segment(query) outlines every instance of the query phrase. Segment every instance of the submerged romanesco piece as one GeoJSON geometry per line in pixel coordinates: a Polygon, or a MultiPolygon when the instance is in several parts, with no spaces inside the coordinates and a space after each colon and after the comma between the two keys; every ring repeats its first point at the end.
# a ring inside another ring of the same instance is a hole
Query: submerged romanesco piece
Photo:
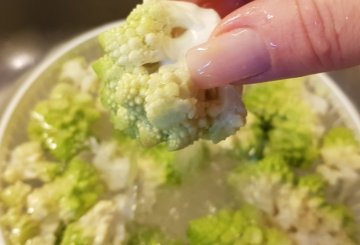
{"type": "Polygon", "coordinates": [[[239,161],[245,161],[249,160],[254,161],[261,159],[263,157],[264,153],[263,153],[267,138],[266,132],[262,127],[261,121],[253,114],[250,112],[248,112],[246,120],[246,125],[240,129],[237,133],[223,141],[218,144],[227,154],[239,161]]]}
{"type": "Polygon", "coordinates": [[[31,138],[41,143],[45,148],[51,152],[53,156],[59,160],[66,161],[75,155],[87,145],[87,141],[91,133],[91,126],[100,116],[99,111],[95,108],[95,104],[90,94],[80,91],[73,85],[65,83],[59,83],[52,91],[48,99],[38,103],[32,112],[28,130],[31,138]]]}
{"type": "Polygon", "coordinates": [[[180,241],[174,240],[170,238],[159,229],[156,227],[147,226],[143,225],[139,225],[137,224],[131,229],[126,240],[126,245],[183,245],[184,243],[180,241]]]}
{"type": "Polygon", "coordinates": [[[24,213],[20,210],[16,208],[10,208],[6,213],[1,215],[0,220],[1,226],[5,236],[8,241],[13,245],[19,245],[28,244],[27,241],[32,238],[39,234],[40,230],[40,224],[41,224],[39,220],[35,219],[29,215],[24,213]]]}
{"type": "Polygon", "coordinates": [[[111,201],[101,201],[85,214],[77,221],[68,225],[65,231],[62,239],[60,245],[77,245],[104,244],[121,245],[125,237],[125,230],[124,223],[119,220],[123,219],[118,211],[115,203],[111,201]]]}
{"type": "Polygon", "coordinates": [[[317,172],[322,175],[329,185],[328,193],[333,199],[346,205],[351,208],[356,215],[355,218],[359,224],[360,222],[360,205],[359,207],[360,195],[359,187],[360,181],[360,143],[352,130],[344,127],[337,127],[330,130],[325,136],[321,147],[320,148],[321,162],[317,167],[317,172]]]}
{"type": "Polygon", "coordinates": [[[360,143],[355,137],[354,133],[350,129],[339,127],[330,130],[325,136],[322,145],[320,149],[321,156],[323,163],[318,166],[317,171],[322,174],[329,183],[334,186],[340,184],[341,180],[350,183],[358,180],[360,176],[360,143]]]}
{"type": "Polygon", "coordinates": [[[276,156],[269,156],[256,164],[246,164],[240,167],[230,176],[229,180],[231,184],[239,193],[242,200],[258,208],[265,213],[272,224],[280,228],[285,232],[295,241],[297,245],[306,245],[311,244],[315,245],[326,244],[332,245],[349,244],[358,244],[355,239],[356,231],[356,226],[354,220],[349,210],[341,206],[331,204],[326,198],[325,194],[326,182],[318,175],[305,176],[301,177],[296,176],[283,159],[276,156]]]}
{"type": "Polygon", "coordinates": [[[50,181],[59,174],[62,172],[63,165],[59,163],[54,163],[47,160],[44,153],[40,143],[33,141],[29,141],[21,144],[15,148],[11,154],[10,159],[5,168],[3,175],[3,179],[8,183],[14,183],[18,181],[28,181],[39,180],[43,182],[47,182],[50,181]]]}
{"type": "Polygon", "coordinates": [[[198,139],[203,138],[218,142],[235,133],[244,123],[244,118],[246,114],[241,98],[241,87],[229,85],[211,90],[200,90],[191,79],[184,59],[185,53],[192,47],[205,41],[209,36],[220,19],[214,10],[200,8],[194,4],[186,2],[162,0],[147,0],[132,11],[124,24],[100,35],[99,40],[105,52],[104,56],[94,63],[93,67],[102,82],[100,95],[104,106],[110,111],[115,127],[138,139],[145,146],[149,147],[164,142],[171,151],[183,148],[198,139]]]}
{"type": "Polygon", "coordinates": [[[218,213],[191,221],[188,231],[189,244],[192,245],[272,245],[294,245],[294,244],[287,234],[276,228],[270,226],[262,212],[252,206],[248,206],[236,211],[226,210],[222,210],[218,213]]]}
{"type": "Polygon", "coordinates": [[[26,199],[29,193],[31,192],[32,188],[31,186],[22,182],[18,181],[12,185],[6,187],[1,190],[0,195],[0,199],[3,204],[5,204],[6,208],[12,208],[16,207],[20,209],[24,208],[26,205],[26,199]]]}
{"type": "Polygon", "coordinates": [[[33,215],[39,219],[43,219],[50,216],[56,216],[64,222],[67,223],[78,218],[83,214],[97,202],[105,191],[105,186],[94,166],[88,163],[78,159],[74,159],[69,164],[64,173],[53,181],[33,191],[27,198],[27,206],[33,215]]]}
{"type": "MultiPolygon", "coordinates": [[[[305,89],[303,79],[290,79],[285,80],[253,85],[246,87],[244,94],[244,100],[246,107],[256,120],[255,127],[251,128],[253,130],[252,134],[260,135],[260,141],[257,146],[257,156],[261,157],[271,154],[280,154],[286,159],[287,163],[297,167],[306,166],[310,165],[316,158],[318,154],[317,149],[322,128],[317,115],[311,106],[305,101],[305,89]]],[[[233,149],[237,150],[236,145],[233,149]]]]}

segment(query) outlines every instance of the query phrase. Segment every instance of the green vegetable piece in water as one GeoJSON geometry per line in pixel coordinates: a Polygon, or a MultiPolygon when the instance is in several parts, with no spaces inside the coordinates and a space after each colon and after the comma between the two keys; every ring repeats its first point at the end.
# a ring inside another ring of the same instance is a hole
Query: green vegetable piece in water
{"type": "Polygon", "coordinates": [[[79,91],[75,86],[68,84],[60,83],[52,91],[49,98],[38,103],[31,114],[31,118],[28,129],[31,138],[40,142],[45,148],[51,152],[53,156],[59,160],[66,161],[70,159],[87,146],[87,141],[91,133],[91,126],[100,116],[99,112],[96,108],[93,99],[89,94],[79,91]]]}

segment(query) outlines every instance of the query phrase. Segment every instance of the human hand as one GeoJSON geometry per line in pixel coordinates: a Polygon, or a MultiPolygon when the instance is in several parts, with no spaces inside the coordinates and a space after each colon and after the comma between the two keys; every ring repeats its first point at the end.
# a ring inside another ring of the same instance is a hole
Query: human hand
{"type": "Polygon", "coordinates": [[[187,60],[191,75],[202,88],[209,88],[230,83],[252,83],[305,75],[349,67],[360,63],[360,11],[360,0],[256,0],[252,1],[240,0],[189,0],[200,5],[213,7],[223,16],[230,12],[221,22],[208,42],[192,49],[187,55],[187,60]]]}

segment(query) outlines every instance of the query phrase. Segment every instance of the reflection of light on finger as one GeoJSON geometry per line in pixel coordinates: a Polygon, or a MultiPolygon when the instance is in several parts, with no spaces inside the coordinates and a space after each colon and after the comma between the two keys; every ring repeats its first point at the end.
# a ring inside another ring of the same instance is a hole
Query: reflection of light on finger
{"type": "Polygon", "coordinates": [[[27,53],[21,53],[14,55],[10,60],[10,64],[13,69],[18,70],[23,69],[30,65],[34,63],[35,59],[33,56],[27,53]]]}

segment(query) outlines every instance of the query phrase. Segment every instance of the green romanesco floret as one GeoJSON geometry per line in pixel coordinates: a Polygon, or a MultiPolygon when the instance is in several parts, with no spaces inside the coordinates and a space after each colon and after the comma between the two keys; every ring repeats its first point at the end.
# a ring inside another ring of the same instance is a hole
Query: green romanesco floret
{"type": "Polygon", "coordinates": [[[348,183],[357,181],[360,175],[360,143],[355,137],[354,133],[349,128],[338,127],[330,130],[325,136],[320,151],[323,164],[320,164],[317,169],[332,186],[335,186],[346,180],[348,183]]]}
{"type": "Polygon", "coordinates": [[[261,120],[260,122],[259,118],[250,112],[248,112],[246,119],[246,125],[240,129],[237,133],[216,145],[223,151],[225,151],[227,155],[240,161],[254,161],[259,160],[263,157],[263,153],[267,138],[265,131],[262,127],[261,120]]]}
{"type": "Polygon", "coordinates": [[[287,163],[297,167],[311,164],[317,158],[317,148],[319,136],[322,129],[315,112],[310,105],[306,102],[304,92],[305,91],[303,79],[288,79],[290,80],[277,81],[264,84],[260,84],[248,86],[244,93],[244,101],[249,112],[255,115],[258,121],[257,123],[262,131],[262,149],[258,150],[261,154],[257,154],[264,156],[271,154],[280,154],[286,159],[287,163]]]}
{"type": "Polygon", "coordinates": [[[351,129],[343,127],[336,127],[334,128],[333,128],[328,132],[325,135],[322,143],[322,147],[339,147],[344,148],[346,147],[353,148],[354,151],[360,151],[359,149],[360,143],[356,137],[355,138],[355,134],[351,129]]]}
{"type": "Polygon", "coordinates": [[[341,206],[334,205],[329,202],[325,195],[326,183],[319,175],[315,175],[300,177],[296,176],[284,160],[279,159],[266,157],[265,159],[256,164],[249,164],[239,167],[229,178],[230,184],[236,189],[238,194],[242,200],[258,208],[265,213],[272,224],[280,228],[290,236],[298,245],[316,244],[357,244],[355,238],[356,233],[354,220],[349,210],[341,206]]]}
{"type": "Polygon", "coordinates": [[[189,226],[188,233],[189,244],[194,245],[211,245],[215,244],[220,245],[289,245],[295,244],[291,240],[288,235],[275,227],[271,227],[267,221],[264,214],[259,210],[251,206],[247,206],[235,211],[224,209],[215,214],[211,215],[191,221],[189,226]]]}
{"type": "Polygon", "coordinates": [[[61,223],[55,218],[51,217],[47,217],[47,219],[41,220],[31,214],[32,209],[28,209],[26,199],[33,189],[30,185],[20,182],[16,182],[16,183],[5,188],[1,193],[1,199],[3,206],[3,212],[0,221],[2,227],[2,231],[8,241],[14,245],[44,245],[55,244],[58,235],[59,228],[61,228],[61,223]]]}
{"type": "Polygon", "coordinates": [[[29,185],[19,181],[11,185],[10,185],[2,189],[0,193],[0,199],[2,204],[5,204],[6,208],[12,208],[16,207],[20,209],[24,208],[26,205],[26,201],[28,194],[32,191],[32,187],[29,185]]]}
{"type": "MultiPolygon", "coordinates": [[[[340,127],[336,127],[327,132],[323,140],[322,145],[320,148],[321,162],[317,167],[317,172],[323,176],[330,186],[328,190],[329,195],[332,196],[335,201],[344,203],[351,208],[354,213],[359,214],[360,208],[359,204],[360,196],[359,187],[360,181],[360,143],[351,129],[340,127]]],[[[356,215],[356,220],[360,223],[360,216],[356,215]]]]}
{"type": "Polygon", "coordinates": [[[25,181],[38,180],[43,182],[47,182],[51,180],[55,177],[62,172],[63,164],[51,162],[46,159],[45,154],[39,142],[30,141],[21,144],[16,147],[12,152],[10,156],[9,162],[6,164],[3,176],[4,181],[12,184],[18,181],[25,181]]]}
{"type": "Polygon", "coordinates": [[[93,99],[90,94],[80,91],[73,85],[65,83],[59,83],[52,91],[48,99],[39,102],[31,113],[31,119],[29,123],[28,131],[32,139],[40,142],[45,148],[51,152],[54,157],[60,160],[65,161],[69,160],[81,150],[87,146],[87,141],[91,133],[91,125],[98,119],[100,115],[98,111],[95,107],[93,99]]]}
{"type": "Polygon", "coordinates": [[[192,47],[205,41],[210,35],[213,29],[220,20],[215,11],[208,9],[203,9],[191,3],[177,1],[159,0],[147,0],[132,11],[124,24],[100,35],[99,40],[105,52],[104,56],[94,63],[93,67],[102,82],[100,96],[105,107],[110,111],[115,127],[138,139],[143,145],[148,147],[161,143],[165,143],[169,149],[174,150],[182,148],[190,144],[199,138],[209,139],[215,142],[219,142],[235,132],[243,125],[246,112],[241,101],[241,88],[230,85],[210,90],[200,90],[191,79],[184,59],[185,53],[192,47]]]}
{"type": "Polygon", "coordinates": [[[136,224],[131,226],[128,230],[129,234],[126,240],[125,245],[183,245],[184,243],[180,241],[176,240],[170,238],[157,227],[143,225],[139,224],[136,224]]]}
{"type": "Polygon", "coordinates": [[[100,201],[91,209],[78,220],[68,225],[65,231],[62,239],[60,245],[81,245],[100,244],[104,244],[120,245],[124,239],[124,221],[117,209],[116,203],[111,201],[100,201]]]}
{"type": "Polygon", "coordinates": [[[253,162],[242,164],[231,173],[229,177],[229,182],[231,186],[241,194],[238,198],[249,203],[261,203],[263,208],[266,208],[266,212],[275,212],[273,200],[274,193],[278,191],[279,186],[291,186],[295,181],[295,175],[290,167],[282,157],[278,155],[271,155],[254,164],[253,162]]]}
{"type": "Polygon", "coordinates": [[[27,201],[28,208],[35,217],[42,219],[52,215],[57,215],[60,219],[66,223],[77,219],[96,203],[105,191],[105,186],[94,166],[88,163],[78,159],[74,159],[69,164],[64,173],[53,181],[35,190],[28,196],[27,201]]]}
{"type": "Polygon", "coordinates": [[[318,174],[310,174],[312,175],[307,175],[303,176],[300,178],[298,180],[297,187],[306,190],[310,193],[315,195],[324,196],[328,187],[327,184],[326,180],[320,175],[318,174]]]}
{"type": "Polygon", "coordinates": [[[2,227],[2,231],[8,241],[13,245],[22,245],[27,244],[26,241],[38,235],[40,231],[40,221],[35,219],[29,215],[16,208],[11,208],[4,214],[0,218],[0,222],[2,227]]]}

